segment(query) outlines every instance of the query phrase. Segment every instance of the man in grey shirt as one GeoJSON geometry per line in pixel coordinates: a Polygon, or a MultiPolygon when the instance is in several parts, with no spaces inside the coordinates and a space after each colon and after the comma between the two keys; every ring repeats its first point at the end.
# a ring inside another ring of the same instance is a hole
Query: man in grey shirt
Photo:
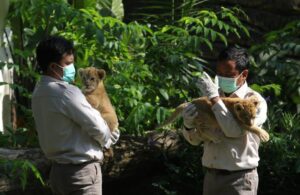
{"type": "Polygon", "coordinates": [[[259,103],[254,124],[261,127],[267,118],[267,106],[266,102],[260,94],[249,88],[246,81],[248,74],[249,59],[245,49],[234,47],[229,47],[220,53],[217,65],[217,81],[215,84],[205,72],[203,76],[198,82],[198,86],[204,95],[208,97],[212,103],[212,110],[218,122],[221,129],[208,129],[213,134],[221,141],[216,143],[209,141],[203,140],[195,130],[192,122],[197,115],[196,107],[191,103],[183,112],[184,124],[183,134],[186,140],[193,145],[197,145],[203,142],[204,152],[202,158],[202,165],[207,169],[204,180],[203,195],[256,195],[258,186],[258,176],[256,168],[258,166],[259,158],[258,152],[260,141],[257,135],[249,131],[243,130],[235,120],[230,112],[226,107],[220,97],[238,97],[244,99],[254,96],[258,97],[259,103]]]}
{"type": "Polygon", "coordinates": [[[91,107],[79,88],[71,84],[74,80],[75,75],[74,58],[74,50],[73,43],[61,37],[55,36],[50,36],[40,42],[36,50],[37,56],[37,61],[42,73],[41,79],[36,85],[33,93],[32,102],[32,109],[38,135],[40,145],[47,158],[53,162],[50,175],[51,188],[55,194],[77,194],[102,195],[102,179],[100,163],[103,159],[102,147],[108,147],[112,144],[116,143],[119,138],[119,130],[111,134],[107,124],[98,111],[91,107]]]}

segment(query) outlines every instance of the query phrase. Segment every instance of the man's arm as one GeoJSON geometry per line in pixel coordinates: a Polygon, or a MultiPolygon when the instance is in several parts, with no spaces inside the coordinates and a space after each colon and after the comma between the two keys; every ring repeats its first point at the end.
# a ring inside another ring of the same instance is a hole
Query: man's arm
{"type": "Polygon", "coordinates": [[[198,80],[196,84],[203,94],[209,98],[213,105],[212,110],[225,136],[230,137],[238,137],[244,134],[244,132],[234,118],[223,102],[220,98],[219,95],[218,88],[213,82],[209,76],[206,72],[203,72],[203,76],[199,79],[198,80]]]}
{"type": "Polygon", "coordinates": [[[198,145],[203,141],[199,134],[195,128],[194,126],[194,122],[195,118],[198,114],[196,106],[192,104],[189,104],[183,111],[182,115],[184,120],[183,130],[182,132],[185,139],[192,145],[198,145]]]}
{"type": "Polygon", "coordinates": [[[212,110],[216,118],[219,125],[220,125],[221,129],[225,135],[225,136],[230,137],[238,137],[242,136],[245,132],[243,130],[237,122],[230,111],[227,108],[223,102],[219,97],[216,97],[211,99],[212,105],[213,103],[212,110]]]}
{"type": "MultiPolygon", "coordinates": [[[[218,97],[216,97],[211,99],[212,105],[213,103],[212,110],[221,128],[224,133],[227,137],[238,137],[243,135],[244,131],[237,122],[231,113],[224,104],[222,100],[218,97]]],[[[266,121],[267,117],[267,105],[265,100],[258,94],[252,94],[255,95],[259,100],[259,102],[254,123],[254,125],[258,126],[262,126],[262,124],[266,121]]]]}
{"type": "Polygon", "coordinates": [[[65,95],[62,101],[64,105],[67,116],[77,124],[85,131],[94,139],[103,146],[107,145],[110,141],[111,134],[108,126],[104,119],[102,118],[100,113],[92,107],[87,101],[85,97],[80,90],[74,87],[66,90],[65,95]]]}

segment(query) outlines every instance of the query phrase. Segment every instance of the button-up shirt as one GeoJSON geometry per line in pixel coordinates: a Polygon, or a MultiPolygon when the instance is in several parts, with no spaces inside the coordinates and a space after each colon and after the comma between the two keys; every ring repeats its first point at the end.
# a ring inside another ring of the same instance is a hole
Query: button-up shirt
{"type": "Polygon", "coordinates": [[[42,76],[40,80],[35,87],[32,99],[32,109],[38,135],[40,145],[47,158],[58,163],[71,163],[76,164],[93,160],[102,161],[103,157],[103,153],[100,147],[107,144],[110,140],[110,131],[108,126],[98,111],[91,107],[82,93],[79,88],[63,81],[58,80],[48,76],[42,76]]]}
{"type": "MultiPolygon", "coordinates": [[[[190,131],[183,130],[183,134],[186,140],[193,145],[198,145],[203,141],[204,152],[202,158],[202,165],[206,167],[219,169],[232,170],[252,169],[258,166],[259,156],[258,152],[260,141],[259,137],[255,134],[249,131],[244,131],[234,118],[221,99],[211,107],[221,129],[212,129],[209,131],[221,141],[216,143],[214,142],[203,140],[196,131],[195,129],[190,131]]],[[[259,103],[254,124],[260,128],[267,118],[267,105],[265,100],[260,94],[249,88],[246,82],[236,91],[229,97],[238,97],[244,99],[254,96],[258,97],[259,103]]],[[[224,93],[220,91],[220,96],[224,96],[224,93]]]]}

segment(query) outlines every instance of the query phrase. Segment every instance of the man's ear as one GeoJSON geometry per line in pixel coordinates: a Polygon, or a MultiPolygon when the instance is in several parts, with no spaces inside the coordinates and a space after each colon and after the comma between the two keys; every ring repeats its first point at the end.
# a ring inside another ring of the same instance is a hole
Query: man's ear
{"type": "Polygon", "coordinates": [[[78,71],[79,76],[82,80],[83,76],[84,70],[83,68],[79,68],[78,71]]]}
{"type": "Polygon", "coordinates": [[[246,79],[248,77],[248,73],[249,73],[248,69],[247,69],[242,72],[242,76],[246,79]]]}
{"type": "Polygon", "coordinates": [[[101,80],[104,80],[106,76],[106,74],[105,70],[101,69],[98,69],[97,71],[98,75],[101,80]]]}
{"type": "Polygon", "coordinates": [[[47,70],[48,71],[53,71],[53,68],[54,70],[56,66],[55,63],[52,62],[48,65],[47,70]]]}

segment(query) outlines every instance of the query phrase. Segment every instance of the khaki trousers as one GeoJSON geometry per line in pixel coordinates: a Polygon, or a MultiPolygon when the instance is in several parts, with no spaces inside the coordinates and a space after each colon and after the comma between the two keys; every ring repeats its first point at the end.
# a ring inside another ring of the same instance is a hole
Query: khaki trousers
{"type": "Polygon", "coordinates": [[[238,171],[229,171],[221,170],[221,171],[213,169],[207,169],[204,179],[203,194],[204,195],[257,195],[258,184],[259,180],[257,172],[257,169],[238,171]]]}
{"type": "Polygon", "coordinates": [[[89,163],[86,163],[78,165],[66,164],[61,164],[53,163],[50,174],[50,183],[53,194],[58,195],[102,195],[102,177],[100,163],[98,162],[93,162],[89,163]]]}

